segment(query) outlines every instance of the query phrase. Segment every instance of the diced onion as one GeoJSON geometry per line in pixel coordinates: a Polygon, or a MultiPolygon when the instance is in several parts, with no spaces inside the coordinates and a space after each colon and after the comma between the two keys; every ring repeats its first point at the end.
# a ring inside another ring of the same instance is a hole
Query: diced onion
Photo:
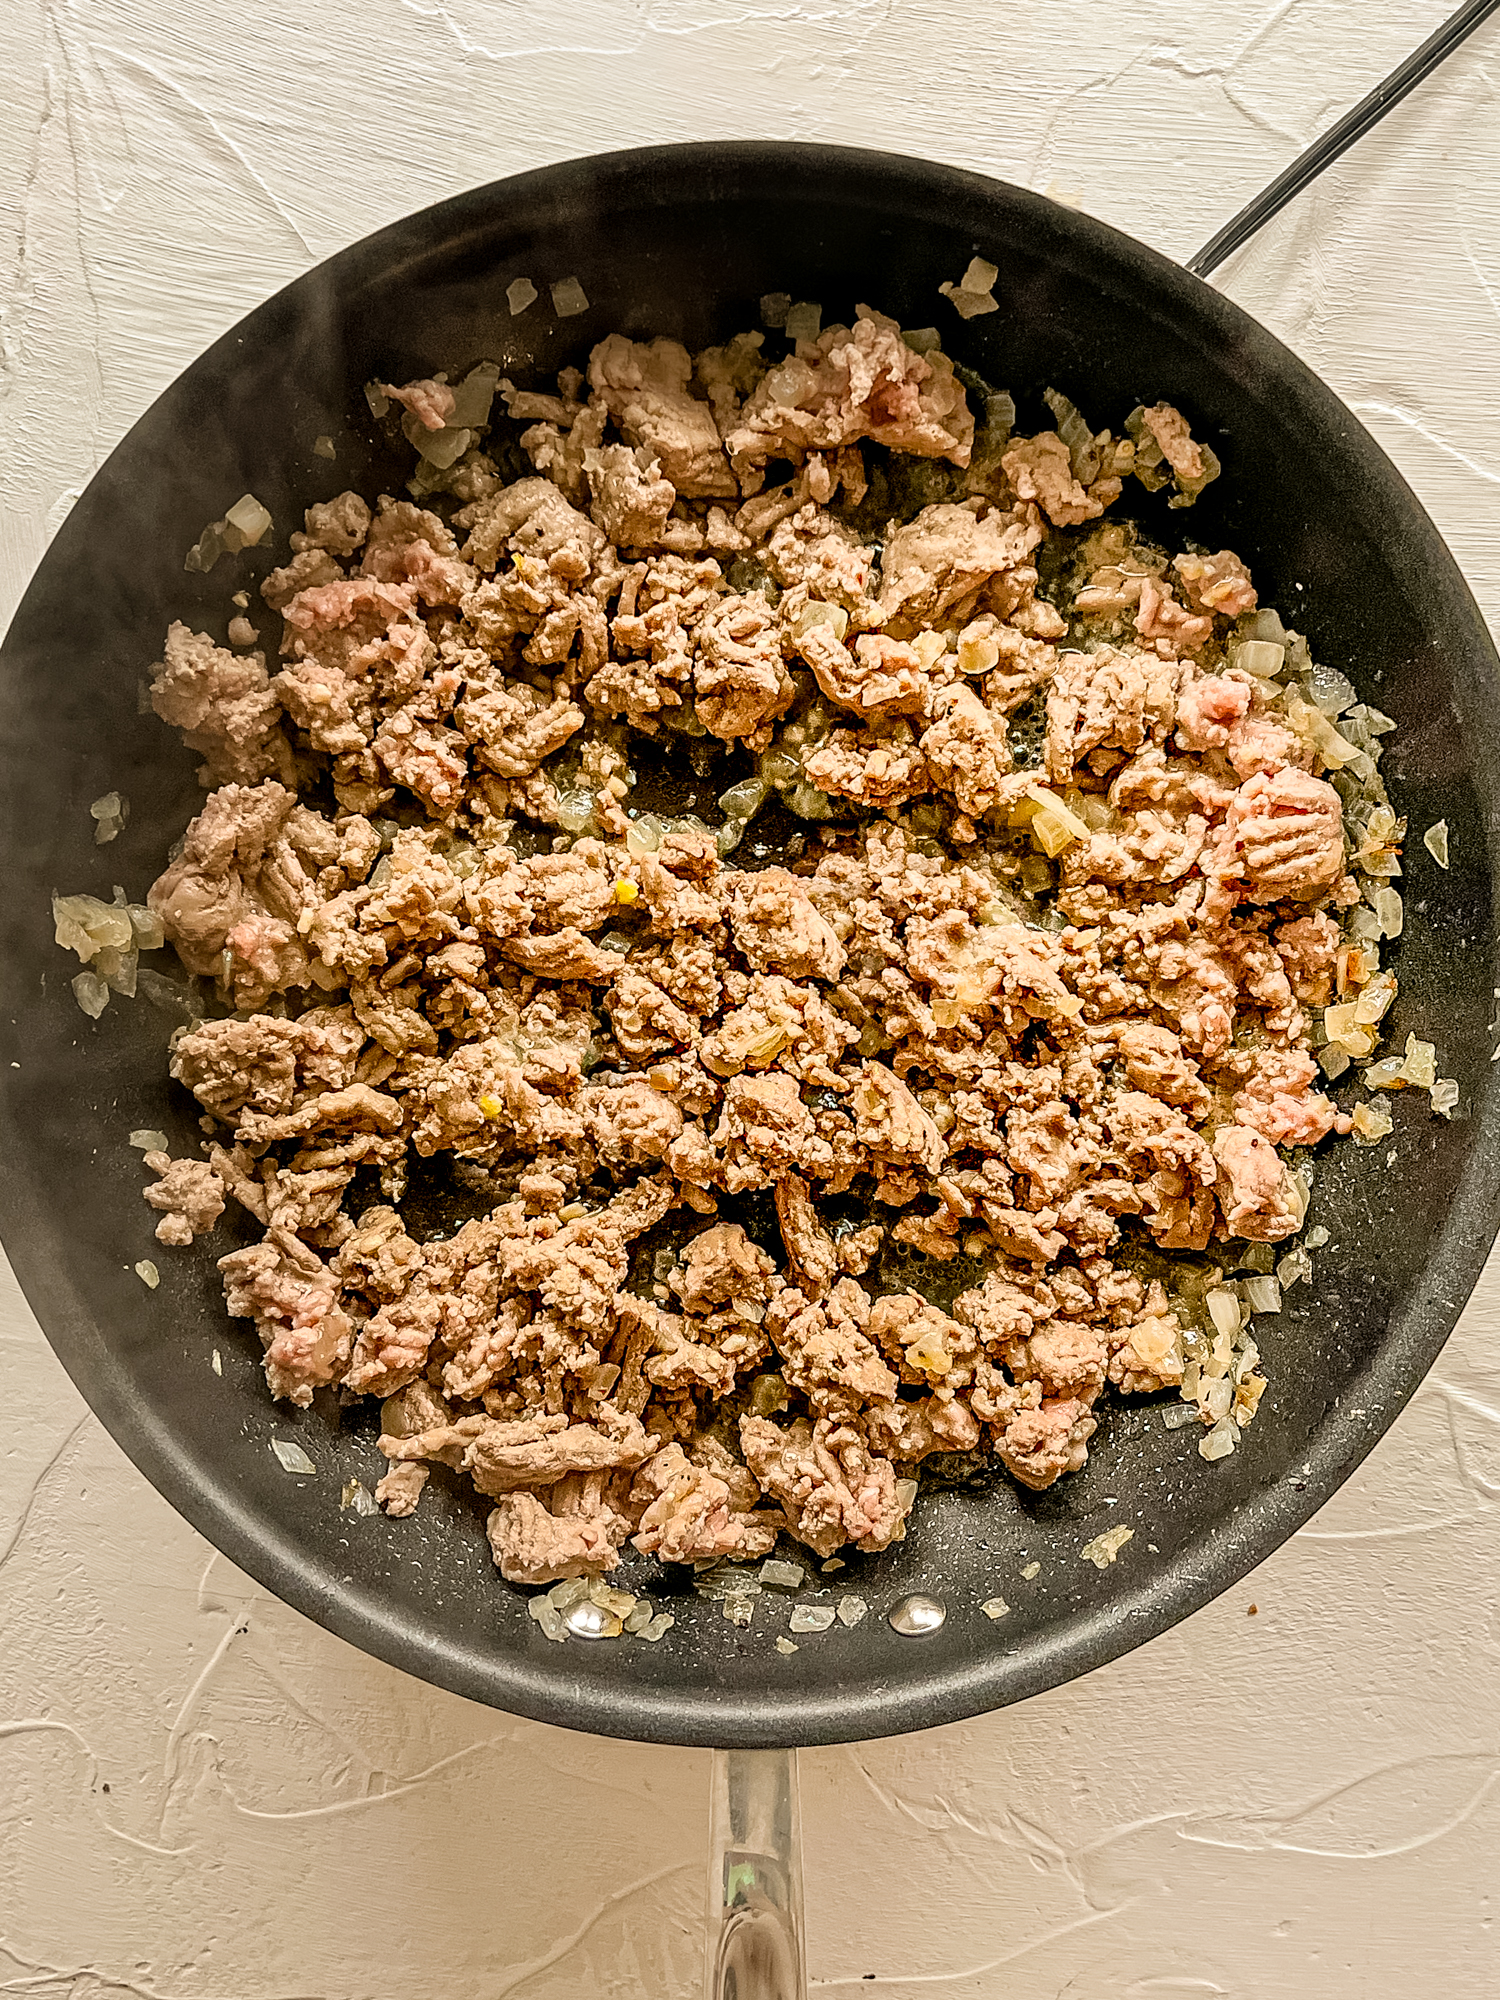
{"type": "Polygon", "coordinates": [[[1272,679],[1281,671],[1285,660],[1285,647],[1278,643],[1250,639],[1242,643],[1233,654],[1233,665],[1261,679],[1272,679]]]}
{"type": "Polygon", "coordinates": [[[792,1610],[789,1620],[789,1631],[798,1634],[820,1633],[829,1629],[835,1621],[836,1612],[832,1605],[797,1604],[792,1610]]]}
{"type": "Polygon", "coordinates": [[[1423,837],[1424,845],[1441,868],[1445,870],[1449,869],[1449,831],[1446,820],[1440,820],[1427,829],[1423,837]]]}
{"type": "Polygon", "coordinates": [[[1389,1100],[1382,1095],[1377,1095],[1368,1101],[1357,1104],[1352,1114],[1352,1135],[1356,1143],[1365,1146],[1377,1144],[1393,1130],[1389,1100]]]}
{"type": "Polygon", "coordinates": [[[1080,1550],[1080,1558],[1088,1561],[1101,1571],[1110,1566],[1117,1558],[1121,1549],[1134,1537],[1134,1529],[1123,1524],[1106,1531],[1093,1539],[1080,1550]]]}
{"type": "Polygon", "coordinates": [[[1356,691],[1346,677],[1337,671],[1315,663],[1310,676],[1309,690],[1313,704],[1326,716],[1331,718],[1340,714],[1357,700],[1356,691]]]}
{"type": "Polygon", "coordinates": [[[793,342],[815,342],[821,336],[822,308],[818,303],[803,302],[790,305],[783,324],[786,337],[793,342]]]}
{"type": "Polygon", "coordinates": [[[571,276],[550,285],[550,291],[554,310],[559,318],[577,316],[589,309],[589,301],[577,276],[571,276]]]}
{"type": "Polygon", "coordinates": [[[506,297],[510,315],[514,317],[526,311],[538,296],[537,288],[529,278],[521,277],[512,281],[506,289],[506,297]]]}
{"type": "Polygon", "coordinates": [[[317,1467],[300,1445],[290,1440],[272,1439],[272,1449],[286,1472],[298,1474],[314,1474],[317,1467]]]}
{"type": "Polygon", "coordinates": [[[1296,1245],[1279,1260],[1276,1269],[1276,1275],[1284,1292],[1296,1283],[1310,1281],[1312,1274],[1312,1264],[1307,1249],[1300,1245],[1296,1245]]]}
{"type": "Polygon", "coordinates": [[[1240,1331],[1241,1315],[1239,1302],[1232,1291],[1221,1287],[1207,1292],[1204,1302],[1216,1331],[1220,1334],[1232,1338],[1240,1331]]]}
{"type": "Polygon", "coordinates": [[[1232,1420],[1227,1416],[1218,1422],[1200,1442],[1198,1446],[1199,1455],[1210,1462],[1218,1461],[1232,1454],[1238,1443],[1237,1430],[1232,1420]]]}
{"type": "Polygon", "coordinates": [[[1251,641],[1281,645],[1284,654],[1287,633],[1277,612],[1269,607],[1257,611],[1247,627],[1251,641]]]}
{"type": "Polygon", "coordinates": [[[92,969],[84,969],[72,979],[71,986],[77,1005],[91,1018],[96,1019],[100,1017],[108,1004],[110,989],[104,980],[92,969]]]}
{"type": "Polygon", "coordinates": [[[1419,1040],[1414,1034],[1408,1034],[1402,1066],[1404,1082],[1416,1087],[1431,1089],[1437,1082],[1435,1044],[1419,1040]]]}
{"type": "Polygon", "coordinates": [[[961,318],[966,320],[998,310],[998,303],[991,293],[971,290],[965,287],[945,283],[938,288],[950,301],[961,318]]]}
{"type": "Polygon", "coordinates": [[[1280,1285],[1274,1277],[1257,1275],[1243,1281],[1247,1308],[1253,1313],[1274,1313],[1281,1311],[1282,1301],[1280,1285]]]}
{"type": "Polygon", "coordinates": [[[273,525],[271,513],[251,494],[246,492],[226,513],[225,522],[240,534],[243,546],[256,546],[273,525]]]}
{"type": "Polygon", "coordinates": [[[1433,1111],[1449,1119],[1459,1103],[1459,1085],[1455,1079],[1439,1079],[1430,1087],[1429,1096],[1433,1111]]]}

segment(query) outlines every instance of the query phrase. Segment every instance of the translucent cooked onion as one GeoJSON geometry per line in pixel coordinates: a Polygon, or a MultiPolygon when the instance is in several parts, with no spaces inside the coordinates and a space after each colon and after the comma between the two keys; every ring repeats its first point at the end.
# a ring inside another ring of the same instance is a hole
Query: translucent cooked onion
{"type": "Polygon", "coordinates": [[[1356,690],[1345,676],[1333,669],[1314,663],[1309,681],[1309,691],[1312,702],[1326,716],[1331,718],[1339,715],[1357,700],[1356,690]]]}
{"type": "Polygon", "coordinates": [[[326,434],[321,434],[315,438],[312,448],[314,455],[330,461],[336,457],[336,450],[333,438],[326,434]]]}
{"type": "Polygon", "coordinates": [[[639,856],[656,852],[660,847],[664,829],[661,821],[655,814],[647,813],[630,822],[625,835],[626,848],[634,855],[639,856]]]}
{"type": "Polygon", "coordinates": [[[1100,456],[1094,433],[1074,404],[1060,392],[1048,387],[1043,393],[1043,398],[1053,415],[1059,436],[1068,449],[1074,478],[1082,485],[1088,486],[1099,476],[1100,456]]]}
{"type": "Polygon", "coordinates": [[[1233,665],[1259,678],[1271,679],[1281,672],[1285,659],[1285,648],[1283,644],[1257,640],[1250,640],[1242,643],[1234,652],[1233,665]]]}
{"type": "Polygon", "coordinates": [[[784,320],[784,330],[787,338],[794,342],[816,342],[820,336],[822,320],[822,308],[818,303],[804,302],[791,305],[784,320]]]}
{"type": "Polygon", "coordinates": [[[1049,858],[1054,859],[1076,840],[1089,838],[1090,829],[1087,823],[1069,808],[1063,799],[1042,785],[1028,785],[1026,797],[1037,807],[1030,820],[1030,830],[1033,837],[1049,858]]]}
{"type": "Polygon", "coordinates": [[[494,395],[500,378],[499,366],[490,362],[482,362],[474,367],[452,390],[454,407],[445,420],[444,428],[471,428],[488,424],[494,395]]]}
{"type": "Polygon", "coordinates": [[[317,1467],[303,1448],[292,1440],[272,1439],[272,1450],[286,1472],[302,1475],[315,1474],[317,1467]]]}
{"type": "Polygon", "coordinates": [[[1135,1536],[1134,1528],[1121,1524],[1095,1537],[1080,1550],[1081,1559],[1086,1560],[1102,1571],[1110,1566],[1117,1558],[1121,1550],[1135,1536]]]}
{"type": "Polygon", "coordinates": [[[1370,1064],[1364,1072],[1364,1082],[1367,1088],[1381,1090],[1392,1087],[1402,1087],[1407,1080],[1405,1074],[1405,1056],[1396,1055],[1383,1058],[1370,1064]]]}
{"type": "Polygon", "coordinates": [[[1258,1275],[1244,1280],[1244,1290],[1246,1306],[1251,1313],[1275,1313],[1280,1311],[1282,1306],[1281,1288],[1275,1277],[1258,1275]]]}
{"type": "Polygon", "coordinates": [[[805,1580],[807,1572],[804,1565],[781,1559],[769,1558],[761,1564],[758,1574],[762,1584],[779,1589],[795,1591],[805,1580]]]}
{"type": "Polygon", "coordinates": [[[943,283],[938,289],[948,298],[962,319],[967,320],[998,310],[998,303],[991,293],[943,283]]]}
{"type": "Polygon", "coordinates": [[[759,776],[745,779],[730,787],[719,797],[718,805],[727,820],[749,821],[763,804],[768,788],[767,782],[759,776]]]}
{"type": "Polygon", "coordinates": [[[1401,895],[1390,887],[1380,887],[1371,896],[1372,906],[1380,927],[1380,932],[1386,939],[1394,939],[1401,934],[1404,921],[1404,911],[1401,895]]]}
{"type": "Polygon", "coordinates": [[[762,296],[759,301],[759,312],[762,325],[769,330],[781,331],[785,328],[787,316],[791,309],[793,302],[790,295],[785,293],[771,293],[762,296]]]}
{"type": "Polygon", "coordinates": [[[1287,636],[1286,630],[1277,612],[1273,609],[1263,608],[1256,612],[1246,628],[1251,641],[1270,643],[1281,646],[1284,654],[1287,636]]]}
{"type": "Polygon", "coordinates": [[[1199,1455],[1207,1461],[1216,1462],[1232,1454],[1238,1443],[1237,1431],[1232,1419],[1227,1416],[1215,1424],[1198,1445],[1199,1455]]]}
{"type": "Polygon", "coordinates": [[[415,413],[408,411],[402,416],[401,427],[404,435],[423,460],[440,470],[447,470],[468,450],[473,440],[473,430],[463,426],[455,427],[447,425],[435,430],[429,430],[415,413]]]}
{"type": "Polygon", "coordinates": [[[1393,1129],[1389,1100],[1382,1095],[1377,1095],[1368,1101],[1357,1104],[1352,1112],[1352,1135],[1356,1143],[1365,1146],[1374,1145],[1390,1134],[1393,1129]]]}
{"type": "Polygon", "coordinates": [[[1396,998],[1398,984],[1391,973],[1379,973],[1365,985],[1354,1005],[1354,1020],[1361,1028],[1378,1025],[1396,998]]]}
{"type": "Polygon", "coordinates": [[[1446,870],[1450,867],[1449,854],[1449,831],[1446,820],[1440,820],[1428,828],[1423,837],[1424,845],[1441,868],[1446,870]]]}
{"type": "Polygon", "coordinates": [[[55,942],[66,949],[71,949],[85,965],[104,949],[123,951],[132,948],[134,932],[128,908],[103,903],[100,899],[87,895],[62,896],[54,894],[52,901],[55,942]]]}
{"type": "Polygon", "coordinates": [[[836,638],[842,641],[848,632],[848,613],[840,606],[813,599],[802,607],[791,622],[792,637],[799,640],[815,628],[824,627],[832,629],[836,638]]]}
{"type": "Polygon", "coordinates": [[[1225,1288],[1218,1288],[1206,1293],[1204,1303],[1217,1333],[1231,1338],[1239,1332],[1241,1324],[1240,1304],[1234,1293],[1225,1288]]]}
{"type": "Polygon", "coordinates": [[[1429,1093],[1430,1101],[1433,1111],[1447,1118],[1451,1117],[1459,1102],[1459,1085],[1455,1079],[1440,1079],[1431,1086],[1429,1093]]]}
{"type": "Polygon", "coordinates": [[[1437,1081],[1435,1044],[1418,1039],[1414,1033],[1408,1035],[1402,1065],[1403,1081],[1411,1086],[1430,1089],[1437,1081]]]}
{"type": "Polygon", "coordinates": [[[84,969],[71,980],[71,988],[79,1008],[91,1018],[98,1019],[108,1005],[110,990],[104,979],[92,969],[84,969]]]}
{"type": "Polygon", "coordinates": [[[589,309],[589,301],[577,276],[571,276],[550,285],[550,291],[554,310],[559,318],[578,316],[589,309]]]}
{"type": "Polygon", "coordinates": [[[225,522],[241,536],[243,547],[257,546],[273,525],[272,515],[251,493],[245,493],[226,513],[225,522]]]}

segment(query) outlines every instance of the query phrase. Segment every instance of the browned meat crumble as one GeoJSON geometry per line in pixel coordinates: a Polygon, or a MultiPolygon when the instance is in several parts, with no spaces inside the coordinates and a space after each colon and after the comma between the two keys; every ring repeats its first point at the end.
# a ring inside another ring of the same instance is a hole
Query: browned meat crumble
{"type": "Polygon", "coordinates": [[[968,392],[949,361],[866,309],[770,365],[755,334],[694,357],[673,341],[607,338],[549,394],[499,387],[533,472],[506,478],[467,381],[388,387],[418,445],[459,410],[476,436],[453,465],[423,457],[408,500],[346,493],[314,507],[261,594],[283,627],[278,651],[230,650],[174,625],[151,698],[201,758],[208,799],[148,900],[183,962],[223,1004],[175,1038],[170,1067],[214,1125],[206,1162],[151,1157],[162,1241],[188,1244],[231,1196],[264,1233],[221,1259],[230,1313],[254,1320],[272,1393],[305,1406],[320,1388],[382,1399],[383,1507],[410,1514],[434,1463],[454,1469],[490,1500],[489,1545],[505,1577],[533,1584],[613,1569],[626,1542],[672,1563],[763,1555],[784,1530],[823,1557],[899,1538],[925,1457],[982,1450],[1034,1489],[1082,1466],[1106,1384],[1131,1393],[1183,1385],[1219,1433],[1249,1421],[1263,1384],[1253,1346],[1204,1317],[1205,1270],[1300,1230],[1308,1191],[1282,1153],[1345,1129],[1310,1053],[1313,1021],[1371,989],[1379,958],[1348,940],[1355,846],[1388,878],[1401,829],[1390,814],[1349,827],[1329,772],[1371,744],[1358,715],[1347,738],[1305,696],[1307,662],[1230,551],[1165,554],[1102,516],[1133,472],[1190,500],[1217,468],[1169,405],[1135,412],[1124,433],[1012,436],[1007,398],[968,392]],[[474,1192],[471,1220],[425,1238],[402,1205],[408,1177],[441,1169],[474,1192]],[[723,793],[718,813],[642,806],[647,767],[723,793]]]}

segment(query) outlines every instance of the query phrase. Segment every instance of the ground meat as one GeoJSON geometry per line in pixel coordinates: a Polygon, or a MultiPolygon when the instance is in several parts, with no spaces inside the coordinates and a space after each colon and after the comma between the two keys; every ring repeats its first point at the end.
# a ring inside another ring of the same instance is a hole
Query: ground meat
{"type": "Polygon", "coordinates": [[[168,630],[163,661],[153,668],[150,695],[153,710],[165,721],[182,731],[185,744],[204,758],[199,780],[208,787],[234,782],[247,786],[272,776],[294,784],[295,768],[291,747],[280,726],[281,707],[260,652],[236,654],[217,647],[206,634],[195,634],[179,622],[168,630]]]}
{"type": "Polygon", "coordinates": [[[866,1332],[872,1306],[868,1295],[853,1277],[840,1277],[822,1304],[812,1304],[800,1290],[787,1290],[777,1297],[767,1321],[780,1354],[785,1381],[806,1396],[815,1410],[827,1416],[852,1418],[868,1403],[894,1400],[897,1381],[866,1332]]]}
{"type": "Polygon", "coordinates": [[[1161,448],[1177,480],[1184,484],[1203,480],[1205,467],[1201,449],[1191,437],[1186,420],[1172,405],[1159,404],[1143,409],[1142,416],[1144,424],[1161,448]]]}
{"type": "Polygon", "coordinates": [[[825,743],[808,757],[804,768],[809,782],[830,794],[852,800],[869,809],[885,811],[922,796],[932,788],[934,777],[908,723],[895,721],[884,728],[858,731],[833,730],[825,743]]]}
{"type": "Polygon", "coordinates": [[[722,449],[711,406],[691,393],[692,360],[680,343],[662,338],[643,344],[612,334],[592,351],[588,371],[589,385],[619,426],[628,444],[646,449],[660,464],[662,475],[684,497],[736,497],[738,489],[722,449]]]}
{"type": "Polygon", "coordinates": [[[833,1164],[832,1148],[820,1135],[793,1079],[778,1072],[762,1076],[738,1076],[730,1080],[725,1092],[723,1111],[711,1142],[723,1152],[718,1174],[728,1193],[773,1186],[784,1172],[795,1170],[816,1178],[824,1178],[833,1164]]]}
{"type": "Polygon", "coordinates": [[[223,973],[226,954],[230,960],[229,977],[249,989],[301,984],[307,957],[287,912],[270,910],[258,893],[262,871],[296,803],[294,794],[276,782],[250,787],[231,782],[212,794],[202,813],[190,823],[181,853],[149,890],[147,900],[189,970],[210,977],[223,973]]]}
{"type": "MultiPolygon", "coordinates": [[[[1055,432],[974,445],[974,415],[952,362],[864,308],[779,360],[756,333],[693,357],[678,342],[609,336],[553,386],[500,388],[536,475],[508,481],[499,448],[414,481],[425,501],[344,493],[310,508],[261,597],[281,618],[280,667],[174,624],[151,689],[214,788],[148,898],[204,1002],[168,1059],[204,1116],[207,1159],[148,1156],[160,1240],[189,1245],[232,1197],[262,1238],[220,1260],[230,1312],[254,1321],[274,1396],[381,1397],[382,1509],[410,1514],[435,1463],[487,1496],[489,1545],[504,1578],[529,1585],[611,1572],[637,1552],[673,1563],[757,1559],[786,1533],[818,1553],[883,1549],[902,1534],[915,1483],[895,1473],[936,1453],[984,1453],[1032,1489],[1079,1469],[1105,1397],[1190,1386],[1202,1288],[1176,1280],[1181,1252],[1231,1268],[1226,1238],[1281,1243],[1301,1227],[1307,1190],[1279,1149],[1323,1144],[1350,1122],[1319,1086],[1309,1011],[1360,995],[1377,966],[1376,925],[1337,919],[1362,893],[1309,713],[1309,655],[1291,634],[1275,681],[1240,668],[1257,593],[1234,551],[1168,553],[1103,515],[1128,464],[1185,506],[1216,464],[1170,405],[1148,407],[1076,459],[1055,432]],[[427,1199],[404,1200],[411,1168],[471,1215],[429,1235],[427,1199]]],[[[447,429],[456,393],[434,375],[394,389],[408,434],[447,429]]]]}
{"type": "Polygon", "coordinates": [[[1284,769],[1273,774],[1256,773],[1233,794],[1211,866],[1250,901],[1305,900],[1324,895],[1337,886],[1344,872],[1341,800],[1331,784],[1296,770],[1284,769]]]}
{"type": "Polygon", "coordinates": [[[1042,536],[1031,522],[998,512],[979,517],[971,508],[947,503],[928,506],[912,522],[888,538],[883,554],[879,606],[885,622],[914,627],[950,618],[961,620],[974,606],[981,591],[995,579],[1021,567],[1042,536]]]}
{"type": "Polygon", "coordinates": [[[648,547],[660,542],[677,496],[671,481],[661,476],[656,464],[646,452],[617,445],[585,452],[584,463],[592,498],[590,510],[593,519],[609,541],[623,547],[648,547]]]}
{"type": "Polygon", "coordinates": [[[1146,741],[1162,742],[1175,721],[1180,669],[1152,654],[1124,651],[1106,645],[1092,653],[1064,653],[1047,700],[1047,769],[1053,781],[1065,784],[1088,755],[1101,747],[1137,752],[1146,741]]]}
{"type": "Polygon", "coordinates": [[[763,1556],[773,1548],[781,1521],[773,1512],[752,1513],[735,1507],[729,1484],[706,1466],[692,1463],[678,1443],[670,1443],[644,1466],[631,1487],[631,1502],[641,1507],[639,1530],[633,1538],[636,1547],[667,1562],[701,1562],[726,1557],[745,1561],[763,1556]]]}
{"type": "Polygon", "coordinates": [[[1218,1198],[1228,1232],[1255,1242],[1275,1242],[1293,1233],[1301,1224],[1301,1210],[1291,1191],[1289,1176],[1274,1146],[1249,1125],[1237,1124],[1219,1129],[1211,1143],[1219,1171],[1218,1198]]]}
{"type": "Polygon", "coordinates": [[[998,1434],[995,1451],[1008,1470],[1026,1486],[1040,1491],[1067,1473],[1079,1470],[1085,1461],[1088,1443],[1098,1426],[1084,1404],[1074,1397],[1043,1399],[1038,1405],[1020,1410],[998,1434]]]}
{"type": "Polygon", "coordinates": [[[1275,1146],[1316,1144],[1332,1130],[1336,1119],[1335,1107],[1326,1097],[1310,1088],[1319,1077],[1318,1065],[1303,1051],[1266,1049],[1253,1052],[1251,1076],[1232,1098],[1234,1116],[1238,1123],[1252,1127],[1275,1146]]]}
{"type": "Polygon", "coordinates": [[[586,1495],[593,1505],[559,1505],[559,1488],[553,1488],[551,1508],[542,1498],[526,1490],[503,1494],[486,1522],[486,1533],[495,1563],[507,1581],[536,1585],[550,1583],[567,1577],[605,1573],[617,1565],[617,1550],[630,1531],[630,1520],[610,1506],[597,1491],[586,1495]]]}
{"type": "Polygon", "coordinates": [[[1224,550],[1216,554],[1180,554],[1173,558],[1173,565],[1189,604],[1196,609],[1235,618],[1255,608],[1258,597],[1246,567],[1232,551],[1224,550]]]}
{"type": "Polygon", "coordinates": [[[753,593],[747,596],[733,595],[720,599],[698,625],[697,640],[701,653],[694,671],[697,716],[714,735],[728,741],[769,737],[768,726],[788,710],[796,690],[783,661],[776,622],[762,594],[753,593]]]}
{"type": "Polygon", "coordinates": [[[1002,467],[1020,500],[1038,504],[1054,526],[1073,526],[1100,515],[1119,494],[1122,482],[1110,476],[1085,489],[1074,476],[1069,451],[1062,439],[1054,432],[1016,441],[1002,456],[1002,467]]]}
{"type": "Polygon", "coordinates": [[[745,1417],[740,1420],[740,1439],[746,1463],[764,1490],[780,1505],[792,1533],[820,1556],[829,1556],[846,1541],[870,1553],[886,1547],[902,1533],[906,1510],[890,1461],[872,1453],[856,1431],[831,1419],[799,1420],[782,1431],[765,1419],[745,1417]]]}
{"type": "Polygon", "coordinates": [[[799,343],[796,353],[766,374],[746,400],[724,442],[736,466],[756,466],[775,456],[797,460],[810,451],[838,451],[866,438],[898,451],[968,463],[974,435],[974,420],[948,359],[937,353],[925,358],[906,345],[896,322],[861,305],[854,327],[831,326],[814,342],[799,343]]]}
{"type": "Polygon", "coordinates": [[[980,818],[1001,798],[1000,780],[1011,770],[1012,762],[1004,720],[990,711],[968,685],[961,683],[939,691],[932,703],[933,722],[921,738],[921,752],[933,785],[951,793],[961,812],[980,818]]]}
{"type": "Polygon", "coordinates": [[[822,1225],[807,1182],[795,1174],[785,1174],[775,1185],[776,1210],[790,1275],[806,1299],[820,1300],[827,1292],[841,1266],[833,1239],[822,1225]]]}
{"type": "Polygon", "coordinates": [[[229,1315],[251,1317],[266,1349],[264,1367],[272,1394],[306,1407],[315,1389],[338,1380],[349,1360],[353,1329],[348,1315],[339,1303],[337,1282],[319,1257],[289,1231],[273,1226],[262,1241],[219,1259],[229,1315]]]}
{"type": "Polygon", "coordinates": [[[149,1205],[164,1212],[155,1232],[158,1242],[183,1247],[213,1228],[224,1207],[224,1183],[212,1166],[202,1161],[187,1159],[172,1160],[165,1152],[149,1152],[142,1163],[161,1178],[142,1192],[149,1205]]]}

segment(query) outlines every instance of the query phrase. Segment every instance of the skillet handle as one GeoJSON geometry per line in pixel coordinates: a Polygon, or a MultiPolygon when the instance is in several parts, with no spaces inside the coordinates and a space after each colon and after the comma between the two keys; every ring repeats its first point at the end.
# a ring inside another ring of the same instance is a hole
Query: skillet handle
{"type": "Polygon", "coordinates": [[[806,1982],[803,1942],[799,1796],[796,1751],[714,1751],[710,1816],[709,1922],[706,1992],[709,2000],[805,2000],[806,1982]]]}

